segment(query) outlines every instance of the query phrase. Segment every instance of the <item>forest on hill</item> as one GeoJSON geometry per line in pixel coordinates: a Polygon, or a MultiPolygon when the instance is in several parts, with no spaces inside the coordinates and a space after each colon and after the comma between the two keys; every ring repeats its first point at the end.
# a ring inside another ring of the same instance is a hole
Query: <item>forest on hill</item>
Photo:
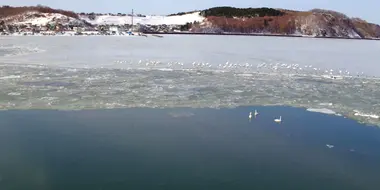
{"type": "Polygon", "coordinates": [[[204,10],[200,12],[201,15],[205,17],[213,16],[222,17],[232,18],[233,17],[243,17],[250,18],[254,17],[275,16],[281,16],[285,15],[285,13],[281,11],[276,9],[263,7],[264,8],[238,8],[225,6],[223,7],[216,7],[204,10]]]}

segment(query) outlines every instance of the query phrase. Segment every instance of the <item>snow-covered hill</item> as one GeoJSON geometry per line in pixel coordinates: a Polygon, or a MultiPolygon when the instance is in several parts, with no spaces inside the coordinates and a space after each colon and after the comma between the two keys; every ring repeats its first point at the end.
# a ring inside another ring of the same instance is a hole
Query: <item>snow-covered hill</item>
{"type": "MultiPolygon", "coordinates": [[[[150,25],[164,25],[162,24],[171,25],[183,25],[189,22],[193,23],[194,21],[198,22],[202,22],[205,18],[201,16],[200,16],[199,12],[193,12],[195,13],[183,14],[185,15],[165,16],[152,16],[138,17],[134,16],[133,19],[134,24],[141,23],[139,24],[150,25]]],[[[132,17],[130,16],[121,16],[105,15],[95,16],[95,19],[90,19],[88,15],[81,15],[80,18],[88,22],[89,23],[96,25],[118,25],[131,24],[132,22],[132,17]]]]}
{"type": "Polygon", "coordinates": [[[79,25],[84,24],[84,20],[78,19],[71,17],[58,13],[47,13],[31,12],[27,12],[25,13],[5,18],[4,20],[11,24],[19,25],[28,24],[40,26],[44,26],[48,24],[54,23],[58,23],[64,25],[79,25]]]}
{"type": "MultiPolygon", "coordinates": [[[[43,13],[32,11],[29,12],[25,12],[21,14],[6,17],[1,19],[5,21],[6,23],[11,24],[19,25],[28,24],[40,26],[44,26],[50,23],[58,23],[64,25],[79,25],[87,23],[94,25],[117,25],[132,24],[132,16],[101,15],[97,16],[91,20],[89,15],[79,15],[79,18],[75,18],[71,17],[58,13],[43,13]]],[[[143,17],[139,16],[133,16],[133,24],[156,25],[183,25],[189,22],[192,23],[195,21],[198,22],[202,22],[205,18],[199,15],[199,12],[193,12],[188,14],[171,16],[150,16],[148,15],[143,17]]]]}

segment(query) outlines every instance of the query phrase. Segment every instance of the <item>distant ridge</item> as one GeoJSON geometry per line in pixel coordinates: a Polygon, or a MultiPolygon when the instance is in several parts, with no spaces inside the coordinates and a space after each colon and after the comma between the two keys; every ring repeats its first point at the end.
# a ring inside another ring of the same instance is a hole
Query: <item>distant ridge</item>
{"type": "Polygon", "coordinates": [[[26,12],[31,12],[50,13],[57,13],[70,17],[79,19],[77,18],[79,18],[78,14],[72,11],[63,10],[59,9],[55,9],[45,6],[40,5],[36,6],[32,6],[16,7],[9,6],[5,5],[5,6],[0,7],[0,19],[3,18],[12,16],[16,16],[22,14],[23,14],[26,12]]]}
{"type": "MultiPolygon", "coordinates": [[[[167,24],[168,25],[184,25],[188,32],[199,33],[220,33],[253,34],[264,34],[287,35],[321,37],[371,39],[380,38],[380,26],[373,23],[369,23],[362,19],[358,18],[351,18],[341,13],[335,11],[319,9],[315,9],[308,11],[302,11],[282,9],[277,9],[264,7],[260,8],[239,8],[223,6],[224,7],[215,7],[198,11],[181,12],[164,16],[134,15],[142,19],[136,19],[136,23],[144,24],[157,25],[167,24]]],[[[86,25],[90,24],[95,25],[101,24],[112,25],[121,25],[129,23],[130,17],[128,13],[107,14],[93,13],[76,13],[72,11],[51,8],[44,6],[32,6],[20,7],[2,6],[0,9],[0,24],[20,24],[31,23],[43,25],[49,22],[68,22],[82,25],[86,25]],[[38,22],[33,22],[38,19],[38,22]],[[101,20],[102,22],[95,22],[101,20]]]]}
{"type": "Polygon", "coordinates": [[[334,11],[319,9],[315,9],[308,11],[300,11],[280,9],[264,8],[245,8],[223,7],[215,7],[202,11],[202,12],[206,18],[204,24],[193,28],[193,31],[200,32],[218,32],[241,33],[254,33],[271,34],[294,35],[321,37],[363,38],[380,38],[380,26],[375,24],[369,23],[360,19],[352,19],[341,13],[334,11]]]}

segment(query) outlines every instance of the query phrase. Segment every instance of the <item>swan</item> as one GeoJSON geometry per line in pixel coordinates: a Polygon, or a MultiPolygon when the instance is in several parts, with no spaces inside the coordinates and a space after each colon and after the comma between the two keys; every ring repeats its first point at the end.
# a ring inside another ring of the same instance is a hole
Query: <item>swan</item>
{"type": "Polygon", "coordinates": [[[250,112],[249,115],[249,119],[252,119],[252,112],[250,112]]]}
{"type": "Polygon", "coordinates": [[[255,110],[254,114],[255,118],[259,113],[258,114],[257,110],[255,110]]]}

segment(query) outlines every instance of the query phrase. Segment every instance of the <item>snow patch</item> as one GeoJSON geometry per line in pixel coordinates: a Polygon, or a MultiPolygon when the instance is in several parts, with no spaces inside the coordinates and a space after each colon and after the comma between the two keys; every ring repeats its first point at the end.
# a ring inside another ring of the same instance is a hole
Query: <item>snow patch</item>
{"type": "Polygon", "coordinates": [[[370,114],[359,112],[361,111],[353,110],[355,112],[354,115],[357,116],[370,118],[375,119],[380,119],[380,116],[375,114],[370,113],[370,114]]]}
{"type": "MultiPolygon", "coordinates": [[[[165,16],[152,16],[138,17],[134,16],[133,19],[134,24],[138,24],[136,23],[147,25],[164,25],[162,24],[171,25],[183,25],[189,22],[191,22],[191,23],[195,21],[200,22],[202,22],[205,18],[199,14],[201,12],[193,12],[195,13],[183,14],[185,15],[165,16]]],[[[132,24],[132,16],[118,16],[106,15],[102,15],[100,16],[96,16],[95,20],[92,20],[87,17],[89,16],[80,16],[80,18],[88,22],[89,23],[96,25],[106,25],[104,24],[113,25],[117,25],[132,24]]]]}
{"type": "Polygon", "coordinates": [[[0,77],[0,80],[11,79],[17,79],[22,77],[19,75],[10,75],[8,76],[0,77]]]}
{"type": "MultiPolygon", "coordinates": [[[[71,24],[83,24],[85,21],[91,24],[96,25],[119,25],[132,24],[132,16],[124,16],[106,15],[96,16],[95,20],[91,20],[87,15],[80,15],[79,19],[74,18],[70,17],[57,13],[44,13],[32,12],[28,12],[23,14],[16,17],[10,17],[5,20],[14,20],[13,23],[19,25],[24,24],[28,24],[40,26],[44,26],[49,23],[60,23],[64,25],[71,24]]],[[[141,16],[133,16],[133,24],[156,25],[183,25],[189,22],[193,23],[194,21],[198,22],[202,22],[206,18],[202,16],[201,17],[200,12],[189,13],[189,14],[170,16],[152,16],[148,15],[143,17],[141,16]]]]}
{"type": "Polygon", "coordinates": [[[10,96],[20,96],[22,94],[18,92],[11,92],[7,94],[10,96]]]}
{"type": "Polygon", "coordinates": [[[325,106],[332,106],[334,104],[332,103],[321,103],[318,105],[325,106]]]}
{"type": "Polygon", "coordinates": [[[44,26],[49,23],[53,22],[57,22],[63,24],[63,25],[73,23],[81,23],[82,21],[75,18],[70,17],[57,13],[43,13],[29,12],[24,14],[17,20],[23,20],[13,23],[18,25],[27,24],[28,24],[40,26],[44,26]]]}
{"type": "Polygon", "coordinates": [[[327,114],[332,115],[337,115],[336,112],[333,111],[329,109],[325,108],[308,108],[307,111],[311,112],[315,112],[327,114]]]}

